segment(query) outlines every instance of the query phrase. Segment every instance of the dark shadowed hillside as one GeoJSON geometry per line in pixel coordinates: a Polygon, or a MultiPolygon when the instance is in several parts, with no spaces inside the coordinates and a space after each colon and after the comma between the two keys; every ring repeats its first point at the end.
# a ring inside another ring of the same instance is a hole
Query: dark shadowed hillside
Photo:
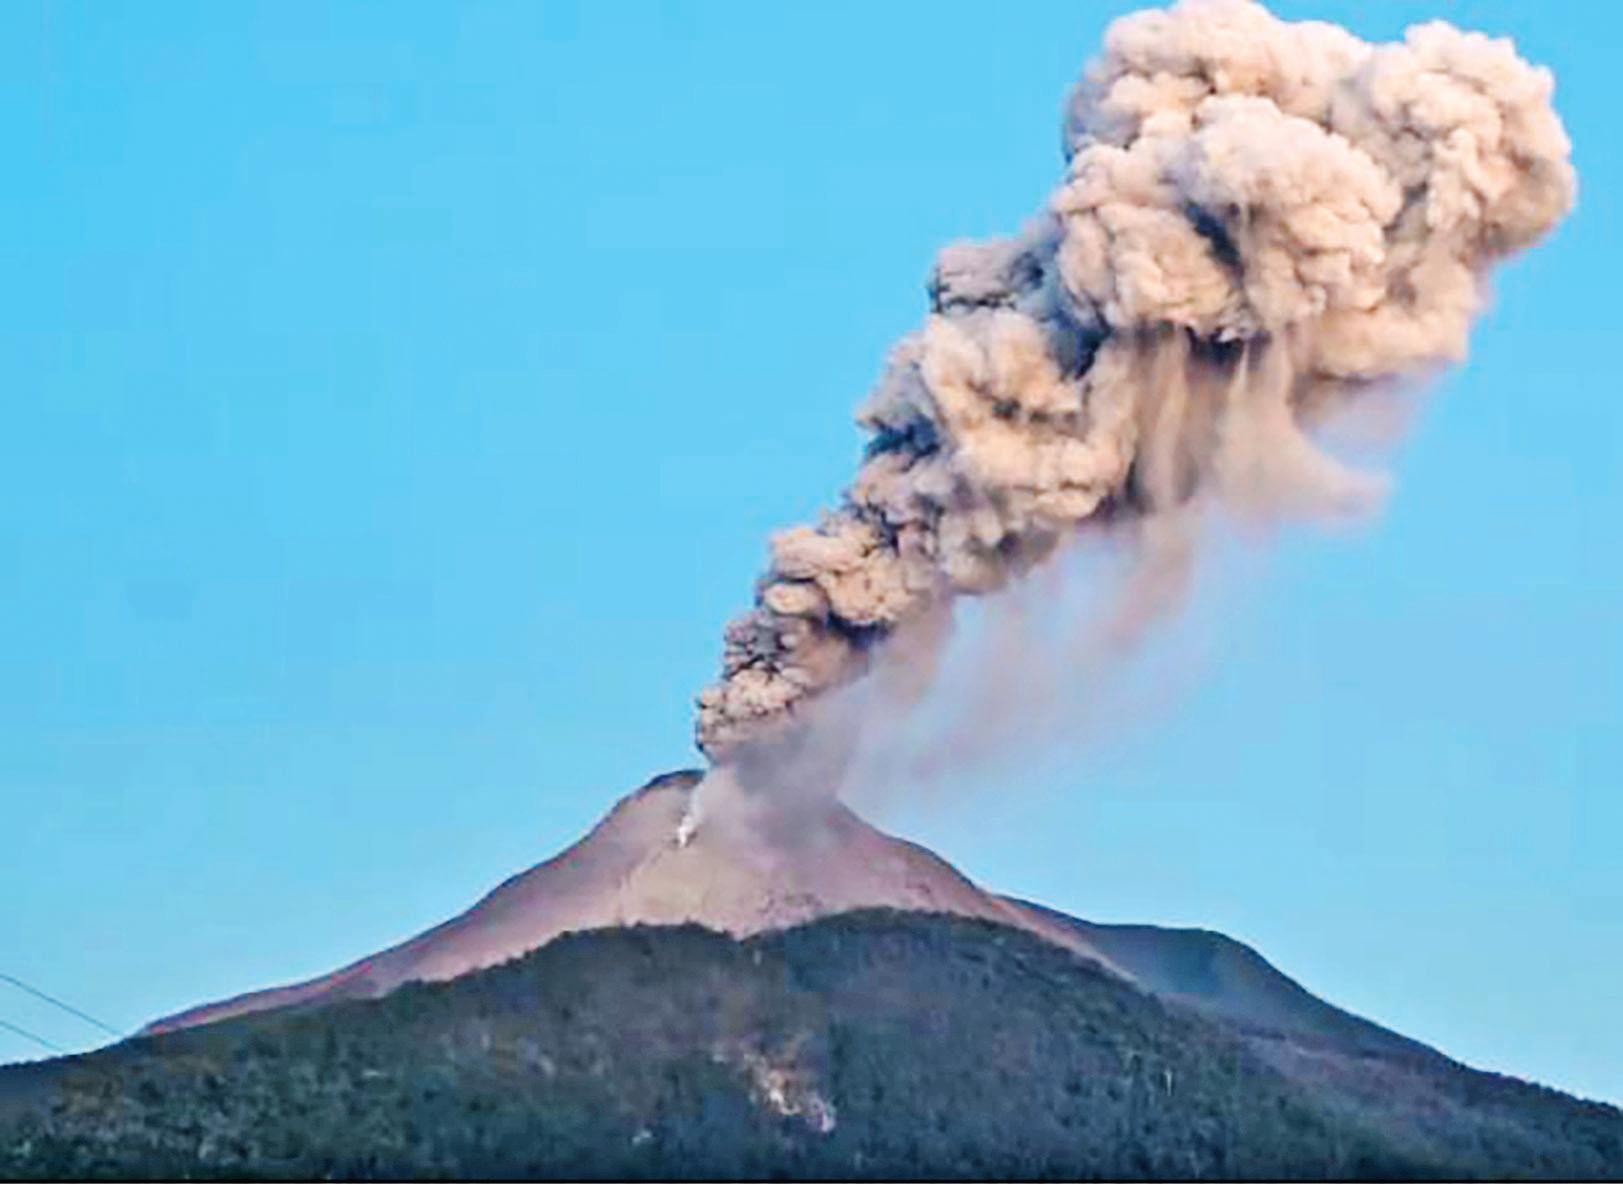
{"type": "Polygon", "coordinates": [[[615,929],[563,937],[525,959],[446,983],[410,985],[386,998],[270,1013],[134,1041],[85,1057],[0,1072],[0,1171],[9,1177],[675,1177],[978,1177],[1251,1178],[1535,1176],[1602,1177],[1623,1174],[1623,1118],[1617,1111],[1462,1068],[1423,1049],[1394,1056],[1241,1028],[1146,992],[1021,929],[943,916],[874,909],[740,941],[697,927],[615,929]]]}
{"type": "Polygon", "coordinates": [[[1068,929],[1148,991],[1218,1017],[1249,1032],[1292,1036],[1319,1046],[1383,1056],[1439,1056],[1424,1045],[1323,1001],[1283,973],[1250,947],[1213,930],[1128,924],[1110,925],[1091,923],[1027,901],[1012,901],[1050,923],[1068,929]]]}

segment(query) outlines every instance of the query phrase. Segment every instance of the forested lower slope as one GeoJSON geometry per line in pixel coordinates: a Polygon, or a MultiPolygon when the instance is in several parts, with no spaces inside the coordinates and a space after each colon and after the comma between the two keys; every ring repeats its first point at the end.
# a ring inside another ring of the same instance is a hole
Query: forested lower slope
{"type": "Polygon", "coordinates": [[[1250,1029],[1145,991],[1023,930],[955,917],[874,909],[740,941],[697,927],[615,929],[565,936],[521,960],[441,984],[413,984],[385,998],[269,1013],[126,1043],[85,1057],[0,1072],[0,1172],[10,1178],[765,1178],[1159,1178],[1616,1177],[1623,1174],[1623,1117],[1615,1110],[1467,1069],[1428,1051],[1374,1053],[1303,1035],[1250,1029]]]}

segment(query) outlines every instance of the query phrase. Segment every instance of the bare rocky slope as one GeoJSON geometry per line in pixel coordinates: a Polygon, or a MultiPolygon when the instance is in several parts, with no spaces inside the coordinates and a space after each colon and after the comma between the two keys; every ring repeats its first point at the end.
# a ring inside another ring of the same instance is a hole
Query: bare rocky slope
{"type": "Polygon", "coordinates": [[[306,1003],[380,996],[410,981],[442,981],[521,956],[564,933],[617,925],[698,923],[736,936],[750,936],[855,908],[880,907],[950,913],[1021,927],[1108,967],[1113,963],[1075,922],[983,891],[928,849],[885,834],[833,802],[766,836],[750,823],[728,818],[709,820],[684,843],[677,836],[701,773],[685,770],[657,778],[625,798],[585,837],[559,855],[508,880],[460,916],[403,943],[318,978],[197,1007],[154,1022],[145,1031],[162,1033],[257,1011],[306,1003]]]}

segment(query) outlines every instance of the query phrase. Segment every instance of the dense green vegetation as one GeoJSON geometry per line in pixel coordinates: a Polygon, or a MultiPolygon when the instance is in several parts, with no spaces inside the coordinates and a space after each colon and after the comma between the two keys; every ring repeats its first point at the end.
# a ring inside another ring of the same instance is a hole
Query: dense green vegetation
{"type": "Polygon", "coordinates": [[[613,930],[564,937],[525,959],[448,984],[409,986],[385,999],[274,1013],[124,1044],[83,1058],[0,1072],[0,1175],[12,1178],[1179,1178],[1599,1177],[1623,1175],[1623,1118],[1617,1111],[1464,1069],[1422,1049],[1400,1059],[1242,1029],[1152,997],[1027,933],[958,918],[869,910],[742,942],[698,928],[613,930]]]}

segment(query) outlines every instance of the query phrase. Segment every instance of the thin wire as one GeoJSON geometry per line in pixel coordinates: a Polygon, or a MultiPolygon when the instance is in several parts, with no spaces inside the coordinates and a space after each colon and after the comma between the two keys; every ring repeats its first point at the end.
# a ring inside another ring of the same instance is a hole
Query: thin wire
{"type": "Polygon", "coordinates": [[[11,975],[0,973],[0,980],[10,983],[31,995],[55,1006],[102,1030],[117,1039],[123,1039],[124,1033],[81,1010],[34,987],[11,975]]]}
{"type": "Polygon", "coordinates": [[[0,1028],[4,1028],[37,1044],[49,1050],[59,1054],[65,1054],[66,1050],[35,1034],[4,1020],[0,1018],[0,1028]]]}

